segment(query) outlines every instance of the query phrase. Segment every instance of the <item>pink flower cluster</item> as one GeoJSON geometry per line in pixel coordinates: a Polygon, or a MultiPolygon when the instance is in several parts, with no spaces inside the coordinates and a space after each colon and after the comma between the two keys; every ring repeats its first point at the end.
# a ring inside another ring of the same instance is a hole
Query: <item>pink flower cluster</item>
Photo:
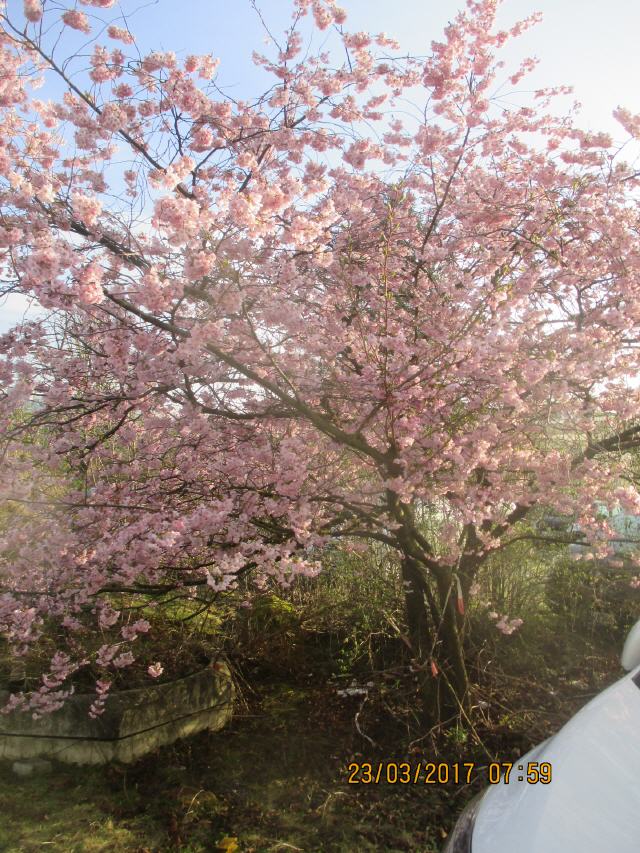
{"type": "Polygon", "coordinates": [[[136,41],[134,37],[127,29],[114,25],[110,25],[107,30],[108,36],[114,40],[118,40],[126,44],[132,44],[136,41]]]}
{"type": "Polygon", "coordinates": [[[147,633],[150,629],[150,624],[147,620],[141,619],[127,625],[123,626],[121,630],[121,634],[124,640],[131,641],[135,640],[140,633],[147,633]]]}
{"type": "Polygon", "coordinates": [[[186,241],[196,233],[199,225],[199,207],[195,201],[180,196],[178,197],[166,197],[157,201],[154,208],[154,220],[158,227],[168,228],[172,233],[172,242],[178,244],[186,241]]]}
{"type": "Polygon", "coordinates": [[[80,192],[75,192],[72,197],[72,205],[74,213],[86,226],[91,227],[95,225],[102,210],[102,205],[100,201],[96,196],[90,195],[80,192]]]}
{"type": "Polygon", "coordinates": [[[67,10],[62,14],[61,18],[64,23],[71,28],[88,34],[91,32],[91,26],[87,16],[84,12],[77,10],[67,10]]]}
{"type": "Polygon", "coordinates": [[[208,275],[214,267],[217,256],[212,252],[195,252],[186,259],[185,266],[185,276],[191,280],[196,280],[208,275]]]}
{"type": "Polygon", "coordinates": [[[112,683],[107,680],[97,680],[96,685],[97,699],[90,705],[89,716],[96,719],[104,713],[105,706],[109,691],[112,683]]]}
{"type": "Polygon", "coordinates": [[[499,615],[497,612],[493,611],[488,613],[489,620],[497,620],[495,623],[495,627],[502,633],[506,635],[510,635],[523,625],[523,620],[520,618],[509,619],[508,615],[499,615]]]}
{"type": "Polygon", "coordinates": [[[640,138],[640,114],[633,114],[627,108],[619,107],[612,112],[614,117],[630,135],[637,139],[640,138]]]}
{"type": "Polygon", "coordinates": [[[104,293],[102,285],[103,272],[97,263],[91,262],[79,271],[76,278],[77,283],[76,292],[80,301],[87,305],[97,304],[103,301],[104,297],[104,293]]]}
{"type": "Polygon", "coordinates": [[[24,14],[27,20],[31,22],[38,22],[41,18],[43,13],[41,0],[24,0],[24,14]]]}

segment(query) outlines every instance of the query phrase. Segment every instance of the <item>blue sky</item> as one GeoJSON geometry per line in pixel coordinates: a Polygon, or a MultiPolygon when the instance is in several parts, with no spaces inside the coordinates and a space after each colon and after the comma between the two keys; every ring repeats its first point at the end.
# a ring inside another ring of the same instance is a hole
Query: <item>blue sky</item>
{"type": "MultiPolygon", "coordinates": [[[[577,98],[583,103],[585,123],[595,129],[615,130],[616,126],[610,119],[611,110],[620,103],[640,112],[640,51],[637,44],[640,27],[640,3],[633,0],[503,0],[499,18],[501,25],[512,23],[536,11],[543,12],[543,22],[511,44],[504,56],[514,62],[521,56],[535,55],[542,61],[534,76],[535,84],[566,84],[575,86],[577,98]]],[[[261,47],[264,33],[248,0],[161,0],[156,4],[140,10],[132,19],[134,32],[144,34],[145,45],[187,52],[212,52],[221,58],[220,77],[222,82],[250,93],[257,78],[250,60],[252,50],[261,47]]],[[[440,37],[443,28],[462,5],[458,0],[338,0],[349,14],[348,28],[377,32],[384,31],[398,39],[409,52],[426,53],[431,41],[440,37]]],[[[281,33],[290,18],[288,0],[255,0],[275,35],[281,33]]],[[[127,2],[127,8],[135,8],[135,4],[127,2]]]]}
{"type": "MultiPolygon", "coordinates": [[[[576,97],[583,105],[581,123],[585,128],[607,130],[617,138],[624,136],[611,117],[611,110],[620,104],[640,113],[640,50],[637,43],[640,30],[640,3],[634,0],[527,0],[503,0],[498,21],[504,26],[537,11],[543,12],[543,21],[504,50],[503,57],[510,66],[525,56],[536,55],[541,61],[535,72],[521,84],[523,90],[549,85],[573,85],[576,97]]],[[[265,34],[249,0],[158,0],[148,3],[143,0],[122,0],[121,8],[126,11],[141,50],[153,49],[174,50],[178,53],[212,53],[221,59],[218,82],[241,99],[260,92],[260,73],[251,63],[251,51],[264,49],[265,34]]],[[[440,38],[442,29],[455,15],[461,4],[456,0],[339,0],[349,15],[347,25],[349,29],[385,32],[397,38],[404,50],[413,53],[427,53],[432,40],[440,38]]],[[[282,33],[289,20],[290,6],[287,0],[255,0],[264,18],[276,36],[282,33]]],[[[23,317],[26,302],[18,296],[0,304],[0,333],[23,317]]],[[[8,11],[20,14],[22,0],[7,0],[8,11]]],[[[112,19],[118,18],[118,6],[111,10],[112,19]]]]}

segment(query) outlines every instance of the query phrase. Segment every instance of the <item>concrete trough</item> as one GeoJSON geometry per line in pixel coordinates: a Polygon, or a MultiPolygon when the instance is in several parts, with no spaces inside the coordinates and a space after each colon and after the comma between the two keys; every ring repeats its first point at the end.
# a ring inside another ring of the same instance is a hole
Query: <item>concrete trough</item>
{"type": "MultiPolygon", "coordinates": [[[[110,693],[102,716],[92,719],[87,712],[97,696],[81,694],[70,697],[61,709],[36,720],[29,714],[16,712],[0,716],[0,759],[16,760],[33,759],[53,759],[70,764],[95,765],[117,762],[130,763],[162,746],[203,730],[218,731],[231,719],[235,692],[232,678],[227,664],[218,661],[191,675],[168,683],[110,693]]],[[[8,691],[0,690],[0,709],[9,697],[8,691]]]]}

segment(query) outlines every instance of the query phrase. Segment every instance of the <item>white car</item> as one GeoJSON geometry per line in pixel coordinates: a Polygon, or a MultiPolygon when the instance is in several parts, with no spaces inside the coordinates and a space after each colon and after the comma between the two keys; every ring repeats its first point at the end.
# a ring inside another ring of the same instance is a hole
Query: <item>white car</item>
{"type": "Polygon", "coordinates": [[[600,694],[583,708],[556,734],[513,763],[507,783],[503,778],[469,803],[449,836],[443,853],[640,853],[640,620],[632,629],[625,643],[621,661],[628,674],[600,694]]]}

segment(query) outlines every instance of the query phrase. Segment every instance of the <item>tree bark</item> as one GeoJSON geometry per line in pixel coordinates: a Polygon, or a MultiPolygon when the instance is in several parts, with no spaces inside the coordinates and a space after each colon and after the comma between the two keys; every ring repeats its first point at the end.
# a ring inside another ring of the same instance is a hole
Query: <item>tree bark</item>
{"type": "Polygon", "coordinates": [[[429,623],[426,600],[426,584],[417,563],[412,557],[404,556],[401,564],[406,616],[409,639],[417,659],[421,661],[425,660],[429,653],[433,642],[433,638],[429,623]]]}
{"type": "Polygon", "coordinates": [[[429,544],[420,533],[416,525],[414,507],[401,505],[396,494],[389,490],[387,497],[391,512],[401,524],[397,537],[401,560],[407,626],[419,678],[424,720],[430,722],[430,727],[440,723],[447,717],[468,715],[470,708],[470,692],[461,634],[463,624],[458,622],[460,615],[456,608],[456,591],[451,566],[438,564],[429,544]]]}
{"type": "Polygon", "coordinates": [[[422,723],[430,728],[440,722],[441,695],[439,680],[434,677],[431,670],[431,657],[434,641],[434,632],[430,623],[427,602],[428,590],[426,581],[419,565],[414,558],[404,554],[401,562],[404,591],[405,609],[409,640],[411,644],[418,681],[418,687],[421,705],[420,714],[422,723]]]}
{"type": "Polygon", "coordinates": [[[470,710],[470,688],[464,652],[458,622],[458,615],[455,604],[456,595],[450,570],[440,573],[437,578],[438,594],[442,615],[440,630],[445,658],[443,669],[447,677],[449,690],[448,700],[447,704],[453,713],[468,715],[470,710]]]}

